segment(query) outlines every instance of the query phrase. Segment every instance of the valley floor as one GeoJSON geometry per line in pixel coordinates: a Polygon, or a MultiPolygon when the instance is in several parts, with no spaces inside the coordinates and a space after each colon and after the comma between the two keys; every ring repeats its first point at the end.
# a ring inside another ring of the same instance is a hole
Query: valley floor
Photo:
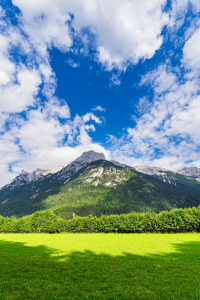
{"type": "Polygon", "coordinates": [[[200,299],[200,233],[174,234],[64,234],[0,234],[0,299],[200,299]]]}

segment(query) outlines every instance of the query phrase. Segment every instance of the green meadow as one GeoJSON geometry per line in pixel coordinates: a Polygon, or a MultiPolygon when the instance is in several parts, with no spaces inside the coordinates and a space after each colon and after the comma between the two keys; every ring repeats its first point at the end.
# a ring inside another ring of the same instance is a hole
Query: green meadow
{"type": "Polygon", "coordinates": [[[64,234],[0,234],[0,299],[117,299],[200,299],[200,234],[196,233],[174,234],[64,234]]]}

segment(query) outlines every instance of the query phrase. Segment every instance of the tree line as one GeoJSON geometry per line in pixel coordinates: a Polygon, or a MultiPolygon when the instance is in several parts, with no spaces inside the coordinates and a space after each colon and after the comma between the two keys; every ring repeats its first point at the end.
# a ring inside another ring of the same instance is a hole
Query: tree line
{"type": "Polygon", "coordinates": [[[186,209],[176,209],[169,211],[163,211],[158,214],[154,213],[139,213],[133,212],[128,214],[114,215],[102,215],[98,217],[90,215],[86,217],[75,216],[72,220],[66,220],[62,219],[50,211],[35,212],[34,214],[20,218],[20,219],[4,217],[0,216],[0,232],[9,233],[31,233],[40,232],[53,233],[66,232],[79,233],[83,232],[94,233],[137,233],[165,233],[196,232],[200,232],[200,206],[186,209]]]}

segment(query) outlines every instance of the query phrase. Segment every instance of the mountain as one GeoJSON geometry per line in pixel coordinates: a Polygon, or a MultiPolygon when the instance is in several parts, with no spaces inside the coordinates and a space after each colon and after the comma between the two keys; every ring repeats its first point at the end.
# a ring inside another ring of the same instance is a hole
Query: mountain
{"type": "Polygon", "coordinates": [[[175,175],[176,173],[172,171],[162,168],[157,167],[141,166],[136,166],[135,169],[139,172],[156,177],[162,180],[162,181],[174,184],[176,184],[175,181],[176,175],[175,175]]]}
{"type": "Polygon", "coordinates": [[[190,177],[196,178],[200,178],[200,168],[194,167],[186,167],[176,172],[182,175],[184,175],[190,177]]]}
{"type": "Polygon", "coordinates": [[[97,160],[105,160],[105,157],[103,153],[98,153],[92,150],[91,151],[85,152],[79,157],[75,160],[75,162],[79,162],[90,163],[97,160]]]}
{"type": "Polygon", "coordinates": [[[150,175],[161,180],[170,184],[176,185],[180,187],[186,188],[192,190],[198,189],[199,185],[194,181],[199,181],[200,183],[200,178],[197,178],[199,169],[195,167],[191,168],[185,168],[177,172],[171,171],[163,168],[146,166],[137,166],[136,165],[135,170],[144,174],[150,175]],[[196,179],[191,181],[188,177],[189,177],[196,179]]]}
{"type": "Polygon", "coordinates": [[[157,167],[141,166],[136,166],[134,167],[137,171],[150,175],[158,175],[165,174],[167,172],[172,172],[170,171],[169,170],[157,167]]]}
{"type": "Polygon", "coordinates": [[[20,174],[13,179],[9,184],[10,185],[12,185],[12,188],[19,185],[24,185],[24,184],[32,181],[36,181],[40,179],[46,175],[51,174],[57,173],[59,171],[64,167],[62,166],[56,166],[49,170],[43,170],[38,168],[30,173],[26,172],[27,171],[22,170],[20,174]]]}
{"type": "Polygon", "coordinates": [[[90,214],[98,216],[102,214],[114,214],[127,213],[132,211],[141,212],[158,212],[162,210],[169,210],[173,208],[190,207],[200,205],[200,183],[194,179],[172,172],[163,169],[155,170],[153,176],[141,172],[141,169],[124,166],[117,162],[107,161],[102,153],[97,153],[93,151],[89,151],[84,153],[78,158],[57,172],[48,173],[48,171],[38,169],[30,174],[24,171],[13,180],[10,184],[3,187],[0,191],[0,215],[21,217],[32,213],[38,210],[42,210],[49,209],[64,218],[71,218],[76,214],[82,216],[90,214]]]}

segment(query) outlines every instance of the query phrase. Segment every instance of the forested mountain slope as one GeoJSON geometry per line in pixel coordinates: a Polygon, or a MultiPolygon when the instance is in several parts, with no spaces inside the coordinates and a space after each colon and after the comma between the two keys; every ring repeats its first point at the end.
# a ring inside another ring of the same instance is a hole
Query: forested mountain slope
{"type": "Polygon", "coordinates": [[[50,209],[59,215],[65,218],[71,218],[76,214],[83,216],[91,214],[99,216],[102,214],[114,214],[127,213],[132,211],[141,212],[168,210],[175,208],[180,208],[196,206],[200,205],[200,183],[195,180],[173,172],[167,172],[164,176],[153,175],[148,175],[137,171],[133,168],[129,167],[123,167],[114,162],[107,161],[103,155],[89,152],[82,156],[55,174],[48,174],[35,181],[28,182],[22,177],[18,178],[18,182],[14,181],[0,190],[0,215],[21,217],[32,213],[38,210],[50,209]]]}

